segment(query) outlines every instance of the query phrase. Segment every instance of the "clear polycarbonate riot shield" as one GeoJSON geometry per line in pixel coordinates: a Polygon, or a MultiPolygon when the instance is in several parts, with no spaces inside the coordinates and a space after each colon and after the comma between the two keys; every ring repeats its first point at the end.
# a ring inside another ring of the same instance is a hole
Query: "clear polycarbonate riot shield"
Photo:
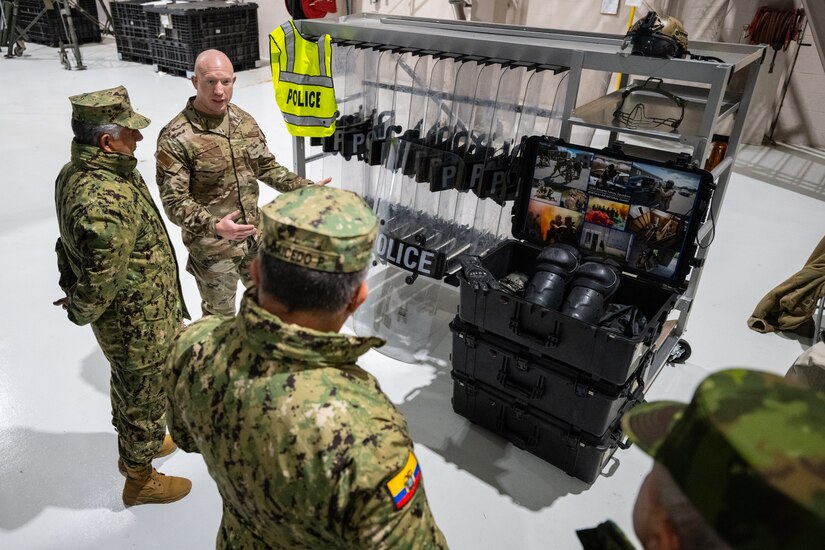
{"type": "Polygon", "coordinates": [[[375,202],[379,178],[388,153],[388,139],[401,131],[401,126],[397,125],[395,101],[396,97],[395,93],[397,73],[401,56],[395,49],[384,49],[373,64],[369,63],[365,76],[365,91],[370,97],[368,103],[373,106],[373,121],[372,128],[367,137],[367,149],[363,164],[365,169],[364,198],[372,207],[375,202]]]}
{"type": "Polygon", "coordinates": [[[343,116],[357,112],[360,90],[358,94],[351,95],[350,89],[356,89],[355,80],[361,80],[361,75],[354,72],[357,64],[353,61],[357,50],[351,45],[343,44],[339,42],[333,42],[332,63],[332,71],[339,114],[336,123],[336,133],[326,138],[311,138],[310,143],[313,147],[311,154],[325,154],[322,160],[323,172],[324,176],[333,178],[332,186],[343,187],[344,182],[342,176],[345,161],[339,153],[342,146],[341,143],[343,135],[340,131],[340,122],[343,116]]]}
{"type": "Polygon", "coordinates": [[[358,105],[353,113],[342,116],[342,148],[341,155],[346,161],[342,167],[342,187],[353,191],[363,197],[368,198],[369,183],[368,178],[370,173],[365,162],[368,154],[375,118],[376,88],[370,83],[375,81],[378,63],[383,52],[373,47],[356,47],[357,55],[351,60],[356,76],[352,81],[352,85],[347,87],[347,95],[359,98],[352,103],[358,105]]]}
{"type": "Polygon", "coordinates": [[[455,182],[455,199],[452,205],[446,202],[443,217],[452,220],[452,233],[460,238],[459,244],[454,247],[446,259],[448,273],[456,270],[456,258],[461,254],[479,254],[492,248],[501,238],[483,225],[476,225],[478,221],[491,217],[499,219],[502,206],[491,200],[483,200],[481,189],[484,179],[485,165],[492,149],[490,131],[496,109],[496,100],[500,82],[507,70],[499,63],[486,60],[474,65],[479,69],[473,73],[475,82],[464,82],[461,86],[468,88],[474,84],[473,100],[468,104],[456,102],[456,118],[452,140],[453,144],[452,153],[460,157],[459,174],[455,182]],[[452,213],[447,210],[447,206],[452,206],[452,213]]]}
{"type": "Polygon", "coordinates": [[[445,319],[439,319],[437,305],[446,301],[443,294],[455,305],[455,288],[445,288],[441,280],[443,270],[433,250],[427,248],[426,238],[432,238],[435,204],[427,201],[428,188],[426,182],[415,182],[416,162],[423,162],[422,143],[438,117],[435,113],[441,110],[439,103],[444,101],[446,77],[451,88],[456,80],[445,64],[455,61],[434,59],[428,52],[415,52],[413,56],[401,53],[396,74],[395,93],[396,121],[403,121],[401,135],[389,138],[387,156],[379,181],[375,209],[380,223],[376,249],[376,261],[367,280],[370,290],[367,301],[353,316],[353,326],[357,334],[376,334],[388,341],[380,352],[408,362],[424,359],[440,339],[444,338],[443,328],[445,319]]]}
{"type": "Polygon", "coordinates": [[[566,93],[566,87],[561,85],[568,74],[562,68],[540,66],[531,72],[525,92],[515,140],[515,145],[519,146],[524,138],[536,135],[558,137],[561,128],[562,110],[566,93]]]}
{"type": "Polygon", "coordinates": [[[330,138],[326,138],[325,151],[329,150],[342,158],[340,178],[340,188],[353,191],[359,195],[363,195],[363,167],[357,162],[365,147],[367,130],[371,125],[367,108],[365,104],[366,97],[364,79],[368,59],[372,56],[374,51],[360,44],[356,44],[350,50],[346,59],[344,91],[345,102],[336,123],[336,131],[330,138]]]}
{"type": "Polygon", "coordinates": [[[378,189],[376,212],[381,223],[375,251],[376,262],[368,280],[371,290],[366,304],[354,315],[354,327],[359,334],[377,334],[388,341],[381,352],[406,361],[424,360],[448,334],[444,329],[454,314],[458,303],[457,289],[443,282],[449,257],[470,246],[475,237],[472,226],[457,227],[453,219],[459,192],[455,187],[455,173],[464,171],[466,147],[456,153],[453,144],[453,136],[470,130],[477,83],[484,67],[476,61],[441,55],[437,59],[425,55],[420,57],[413,70],[400,66],[396,90],[397,117],[407,112],[407,125],[399,137],[390,139],[389,151],[378,189]]]}

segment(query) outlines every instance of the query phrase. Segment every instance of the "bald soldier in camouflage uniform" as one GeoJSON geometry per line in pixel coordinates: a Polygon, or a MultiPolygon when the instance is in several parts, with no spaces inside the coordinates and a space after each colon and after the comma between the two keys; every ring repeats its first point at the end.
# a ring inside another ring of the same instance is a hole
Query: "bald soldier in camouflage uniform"
{"type": "Polygon", "coordinates": [[[372,548],[413,549],[446,548],[446,543],[433,518],[424,491],[421,469],[415,456],[405,420],[381,390],[375,378],[356,365],[357,358],[383,340],[338,334],[345,320],[366,299],[367,287],[363,281],[377,230],[376,218],[363,201],[351,192],[314,186],[284,194],[263,208],[263,244],[250,272],[257,287],[248,288],[237,318],[208,317],[190,326],[175,342],[168,369],[169,419],[173,436],[184,451],[201,452],[223,498],[223,517],[217,543],[218,548],[372,548]]]}
{"type": "Polygon", "coordinates": [[[60,277],[59,284],[67,296],[54,303],[67,309],[69,319],[77,325],[91,324],[96,338],[111,366],[111,395],[113,422],[118,434],[119,468],[128,477],[122,495],[126,505],[174,501],[188,494],[191,484],[187,479],[163,476],[152,468],[152,458],[174,452],[174,443],[165,434],[165,399],[161,375],[171,340],[187,313],[183,304],[174,252],[159,213],[138,170],[134,151],[149,120],[132,110],[126,88],[120,87],[70,97],[74,138],[71,149],[71,160],[61,171],[56,181],[55,202],[60,234],[56,247],[60,277]]]}
{"type": "MultiPolygon", "coordinates": [[[[741,369],[732,369],[712,374],[699,385],[690,404],[659,402],[639,404],[623,417],[622,424],[627,437],[655,459],[654,467],[640,489],[633,515],[634,528],[645,549],[715,550],[720,549],[821,549],[825,543],[825,394],[812,391],[773,374],[741,369]]],[[[602,545],[588,548],[621,548],[616,546],[602,545]]]]}
{"type": "Polygon", "coordinates": [[[170,220],[182,228],[183,241],[189,252],[187,269],[195,278],[201,295],[203,314],[234,315],[236,291],[239,278],[249,287],[249,265],[256,254],[259,242],[258,178],[281,192],[313,184],[311,180],[299,177],[278,163],[267,147],[265,136],[251,115],[231,103],[235,76],[231,62],[221,51],[207,50],[198,56],[192,81],[198,93],[189,100],[183,111],[161,130],[156,151],[157,171],[156,178],[164,208],[170,220]]]}

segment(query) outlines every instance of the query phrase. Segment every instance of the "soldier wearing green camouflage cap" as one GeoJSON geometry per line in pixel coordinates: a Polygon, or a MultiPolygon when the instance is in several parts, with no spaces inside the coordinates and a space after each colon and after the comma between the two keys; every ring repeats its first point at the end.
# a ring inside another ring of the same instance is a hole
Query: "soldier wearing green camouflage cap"
{"type": "Polygon", "coordinates": [[[63,167],[56,181],[55,202],[60,234],[56,247],[60,277],[59,284],[66,296],[54,302],[68,311],[69,320],[78,325],[90,325],[111,367],[111,396],[113,423],[118,434],[119,468],[127,477],[122,494],[125,505],[172,502],[185,496],[192,486],[187,479],[160,475],[152,466],[152,459],[175,451],[174,441],[165,436],[165,399],[161,375],[171,339],[187,314],[182,298],[175,255],[163,221],[138,170],[134,151],[149,120],[133,110],[125,87],[119,87],[70,97],[74,138],[71,147],[71,161],[63,167]]]}
{"type": "Polygon", "coordinates": [[[655,465],[640,489],[634,512],[634,529],[645,548],[713,549],[718,548],[757,549],[821,549],[825,540],[825,395],[811,391],[772,374],[741,369],[713,373],[700,384],[690,404],[655,402],[637,405],[623,417],[622,425],[629,439],[655,459],[655,465]]]}
{"type": "Polygon", "coordinates": [[[263,238],[258,256],[250,266],[255,286],[247,289],[237,318],[207,317],[189,326],[175,341],[168,365],[169,428],[182,450],[201,453],[224,501],[223,515],[217,548],[374,548],[413,549],[446,548],[445,541],[432,516],[424,490],[422,472],[403,416],[383,393],[374,377],[356,365],[358,357],[384,341],[338,333],[344,322],[367,298],[365,278],[377,229],[377,219],[360,197],[350,192],[313,186],[285,193],[262,209],[263,238]]]}
{"type": "Polygon", "coordinates": [[[149,119],[137,113],[132,109],[127,90],[122,85],[118,87],[91,93],[80,94],[69,98],[72,105],[72,119],[90,124],[96,124],[100,125],[111,124],[134,130],[139,130],[147,127],[150,123],[149,119]]]}

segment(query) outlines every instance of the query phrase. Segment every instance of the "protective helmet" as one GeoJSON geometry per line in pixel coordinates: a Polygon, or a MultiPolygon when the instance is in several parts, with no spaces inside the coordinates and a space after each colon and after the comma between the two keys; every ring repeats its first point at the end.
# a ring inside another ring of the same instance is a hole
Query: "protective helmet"
{"type": "Polygon", "coordinates": [[[645,17],[636,22],[627,34],[622,45],[622,50],[626,49],[628,45],[632,45],[632,54],[663,58],[684,58],[688,49],[688,36],[681,21],[673,17],[660,18],[656,12],[650,11],[645,17]]]}

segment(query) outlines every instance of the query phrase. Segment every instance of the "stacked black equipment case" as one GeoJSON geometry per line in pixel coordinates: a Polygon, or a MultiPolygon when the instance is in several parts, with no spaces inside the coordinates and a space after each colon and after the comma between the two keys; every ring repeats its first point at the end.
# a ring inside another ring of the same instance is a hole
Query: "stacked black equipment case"
{"type": "Polygon", "coordinates": [[[118,54],[121,60],[148,64],[152,64],[148,25],[143,5],[153,0],[118,0],[110,3],[113,26],[118,54]]]}
{"type": "Polygon", "coordinates": [[[602,324],[590,324],[536,304],[504,288],[481,290],[461,278],[459,314],[453,322],[453,407],[456,412],[582,480],[592,484],[617,448],[626,448],[619,418],[640,400],[668,358],[670,350],[656,348],[663,326],[682,291],[696,251],[695,244],[698,227],[706,215],[713,184],[710,173],[682,164],[664,164],[626,156],[618,148],[600,151],[566,144],[549,138],[531,137],[524,144],[520,182],[513,215],[513,236],[520,240],[505,241],[482,258],[482,264],[498,281],[515,271],[532,278],[537,258],[543,247],[556,242],[577,244],[583,260],[609,263],[621,271],[621,283],[610,303],[634,306],[644,314],[645,324],[629,336],[602,324]]]}
{"type": "Polygon", "coordinates": [[[236,71],[254,68],[260,57],[258,38],[257,4],[251,2],[240,4],[214,0],[160,5],[149,4],[144,6],[147,24],[152,61],[156,70],[182,76],[190,76],[194,71],[194,62],[199,53],[208,49],[218,49],[230,58],[236,71]]]}

